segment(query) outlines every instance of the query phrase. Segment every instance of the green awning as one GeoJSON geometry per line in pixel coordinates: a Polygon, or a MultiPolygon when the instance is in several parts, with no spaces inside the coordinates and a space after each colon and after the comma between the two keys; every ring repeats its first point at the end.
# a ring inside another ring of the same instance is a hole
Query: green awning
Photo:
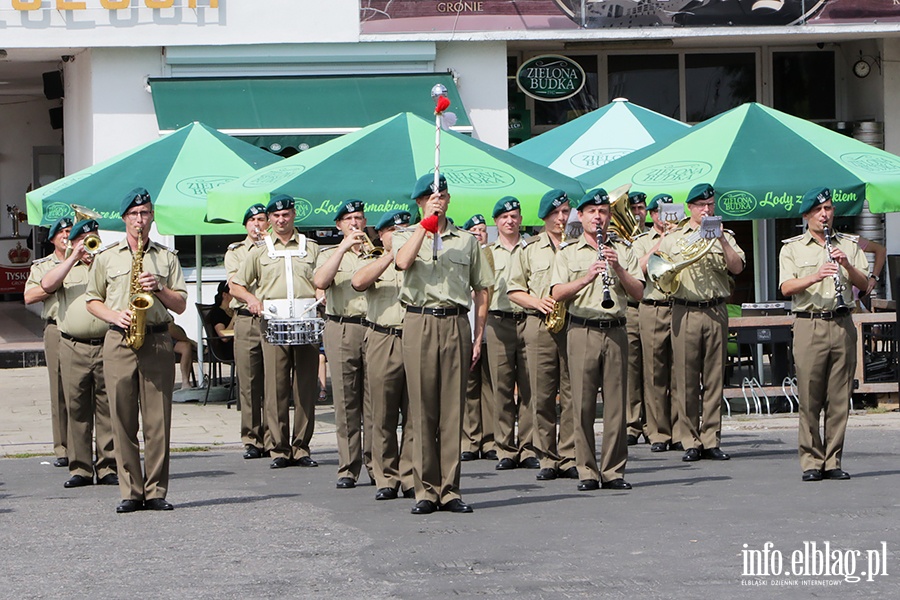
{"type": "MultiPolygon", "coordinates": [[[[472,127],[451,74],[422,74],[353,76],[153,78],[149,80],[160,132],[169,132],[198,120],[226,134],[247,140],[256,137],[268,140],[296,140],[308,136],[335,136],[354,131],[402,112],[411,112],[433,121],[434,104],[429,93],[438,82],[446,86],[451,103],[450,110],[459,118],[453,129],[462,133],[471,133],[472,127]]],[[[291,145],[282,141],[283,146],[291,145]]]]}

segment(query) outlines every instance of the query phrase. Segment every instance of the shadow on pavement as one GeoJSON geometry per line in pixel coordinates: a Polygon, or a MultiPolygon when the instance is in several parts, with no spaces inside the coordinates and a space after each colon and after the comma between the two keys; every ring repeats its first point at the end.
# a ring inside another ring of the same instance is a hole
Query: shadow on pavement
{"type": "Polygon", "coordinates": [[[215,506],[244,504],[255,503],[273,499],[281,499],[298,497],[300,494],[273,494],[269,495],[234,498],[218,498],[207,500],[197,501],[181,502],[176,505],[177,509],[188,508],[197,508],[215,506]]]}

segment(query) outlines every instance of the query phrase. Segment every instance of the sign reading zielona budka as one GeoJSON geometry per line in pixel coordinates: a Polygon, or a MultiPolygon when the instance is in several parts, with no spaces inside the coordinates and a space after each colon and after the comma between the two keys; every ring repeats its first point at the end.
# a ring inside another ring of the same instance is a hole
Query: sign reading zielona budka
{"type": "Polygon", "coordinates": [[[566,57],[557,55],[544,55],[529,59],[521,65],[516,76],[516,81],[520,90],[532,98],[545,101],[560,101],[570,98],[580,92],[585,84],[586,78],[584,70],[578,63],[566,57]]]}
{"type": "MultiPolygon", "coordinates": [[[[111,10],[127,9],[132,7],[132,0],[51,0],[50,5],[57,11],[76,11],[100,8],[111,10]]],[[[203,7],[218,8],[219,0],[140,0],[146,8],[157,9],[163,9],[180,7],[195,8],[203,7]]],[[[11,0],[12,9],[22,11],[30,11],[41,10],[45,0],[11,0]]]]}

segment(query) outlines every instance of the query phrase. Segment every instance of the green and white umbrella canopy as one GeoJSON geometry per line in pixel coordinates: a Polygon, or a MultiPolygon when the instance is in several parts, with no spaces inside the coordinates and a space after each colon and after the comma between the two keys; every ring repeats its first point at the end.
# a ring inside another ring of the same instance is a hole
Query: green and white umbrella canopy
{"type": "Polygon", "coordinates": [[[668,144],[655,144],[621,160],[622,164],[611,163],[577,178],[588,188],[601,186],[609,190],[627,182],[650,197],[666,192],[682,203],[694,184],[710,182],[717,191],[716,212],[728,220],[744,220],[799,217],[799,207],[803,194],[815,187],[830,187],[837,215],[858,215],[866,199],[872,212],[900,212],[900,158],[894,155],[816,124],[755,103],[748,103],[696,125],[684,136],[668,144]]]}
{"type": "Polygon", "coordinates": [[[206,195],[211,189],[281,160],[278,156],[195,122],[176,131],[61,179],[26,194],[28,219],[31,225],[49,226],[62,216],[73,216],[72,204],[82,205],[101,214],[100,229],[124,231],[124,224],[120,217],[120,202],[129,191],[139,186],[148,189],[154,202],[155,220],[159,232],[166,235],[196,235],[244,233],[240,218],[234,223],[213,224],[205,221],[207,206],[206,195]]]}
{"type": "MultiPolygon", "coordinates": [[[[295,198],[298,227],[333,226],[333,216],[340,205],[350,198],[365,201],[368,221],[373,224],[385,212],[397,209],[410,210],[415,216],[417,208],[409,196],[419,176],[434,172],[435,124],[410,113],[401,113],[310,149],[211,192],[207,215],[210,220],[240,221],[247,206],[257,202],[267,203],[271,193],[285,193],[295,198]]],[[[505,196],[514,196],[521,201],[524,225],[542,224],[536,216],[540,199],[549,189],[559,188],[580,199],[584,189],[573,179],[472,138],[452,131],[443,131],[441,135],[440,172],[446,177],[452,198],[447,215],[459,225],[477,212],[489,216],[496,201],[505,196]]]]}
{"type": "Polygon", "coordinates": [[[688,125],[632,103],[619,97],[608,104],[569,122],[512,147],[509,152],[572,177],[581,175],[656,142],[670,142],[687,133],[691,129],[688,125]]]}

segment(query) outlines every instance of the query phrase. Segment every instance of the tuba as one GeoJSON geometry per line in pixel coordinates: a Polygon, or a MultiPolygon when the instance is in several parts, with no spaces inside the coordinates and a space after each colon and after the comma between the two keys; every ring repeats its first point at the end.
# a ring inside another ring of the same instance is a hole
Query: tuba
{"type": "MultiPolygon", "coordinates": [[[[102,215],[93,210],[78,204],[71,204],[72,209],[75,211],[75,223],[86,220],[97,220],[102,219],[102,215]]],[[[95,233],[89,233],[84,240],[84,247],[87,254],[91,256],[95,255],[101,250],[102,244],[101,238],[95,233]]],[[[73,248],[71,241],[68,241],[65,256],[67,258],[71,255],[73,248]]]]}
{"type": "MultiPolygon", "coordinates": [[[[551,312],[545,316],[544,320],[547,330],[551,333],[558,333],[565,326],[567,315],[567,311],[565,303],[556,301],[551,312]]],[[[561,249],[564,245],[566,241],[566,228],[564,224],[561,229],[561,239],[559,247],[561,249]]]]}
{"type": "Polygon", "coordinates": [[[132,312],[132,318],[125,337],[125,344],[135,350],[140,349],[144,342],[146,330],[146,311],[152,307],[155,301],[152,295],[144,291],[139,282],[139,278],[143,268],[143,261],[144,247],[142,233],[142,228],[139,227],[137,233],[137,247],[133,255],[132,266],[130,276],[130,288],[131,292],[128,309],[132,312]]]}
{"type": "Polygon", "coordinates": [[[631,211],[628,201],[628,193],[632,184],[625,184],[610,192],[609,196],[611,200],[610,207],[610,222],[608,227],[608,231],[612,232],[621,240],[631,243],[636,236],[642,233],[642,224],[637,222],[637,220],[631,211]]]}
{"type": "MultiPolygon", "coordinates": [[[[702,259],[712,248],[718,238],[703,239],[698,232],[694,232],[691,236],[678,240],[679,249],[685,258],[681,262],[675,263],[670,256],[661,252],[657,252],[650,256],[647,263],[647,272],[651,280],[661,292],[667,296],[674,294],[680,286],[680,272],[686,268],[702,259]]],[[[686,217],[678,226],[679,229],[690,217],[686,217]]]]}

